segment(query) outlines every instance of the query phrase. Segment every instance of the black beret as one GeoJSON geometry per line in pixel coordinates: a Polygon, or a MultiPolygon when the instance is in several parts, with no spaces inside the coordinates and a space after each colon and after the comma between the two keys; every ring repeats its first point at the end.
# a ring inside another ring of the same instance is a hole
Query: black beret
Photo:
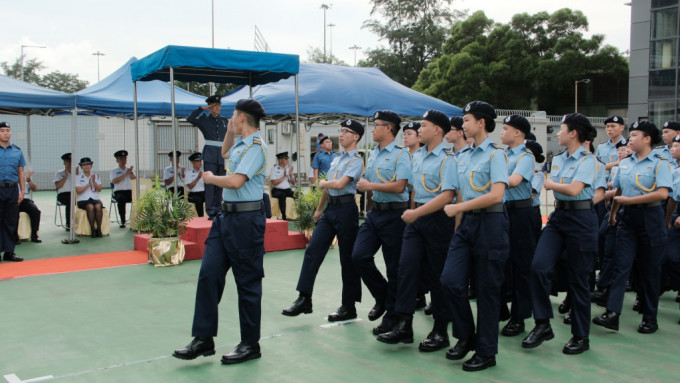
{"type": "Polygon", "coordinates": [[[221,96],[219,95],[215,95],[208,97],[205,101],[208,105],[213,104],[221,104],[221,96]]]}
{"type": "Polygon", "coordinates": [[[641,122],[636,122],[631,125],[629,129],[630,132],[637,130],[641,131],[645,133],[651,137],[651,145],[653,146],[661,142],[661,138],[659,133],[659,129],[657,128],[655,124],[649,121],[639,121],[641,122]]]}
{"type": "Polygon", "coordinates": [[[88,157],[84,157],[80,159],[79,165],[89,165],[93,164],[93,161],[88,157]]]}
{"type": "Polygon", "coordinates": [[[520,115],[514,114],[506,117],[503,122],[505,124],[513,127],[519,130],[526,135],[531,132],[531,126],[528,120],[524,117],[520,115]]]}
{"type": "Polygon", "coordinates": [[[330,137],[328,136],[323,136],[319,141],[320,144],[324,144],[322,143],[326,140],[330,140],[330,137]]]}
{"type": "Polygon", "coordinates": [[[593,138],[597,136],[597,130],[583,114],[577,113],[572,113],[563,116],[561,123],[564,124],[570,124],[580,126],[591,132],[593,138]]]}
{"type": "Polygon", "coordinates": [[[526,134],[525,137],[526,140],[536,141],[537,140],[535,135],[531,132],[530,132],[526,134]]]}
{"type": "MultiPolygon", "coordinates": [[[[176,153],[176,157],[179,158],[181,156],[181,152],[179,151],[174,152],[176,153]]],[[[169,158],[172,158],[173,156],[173,152],[169,152],[168,155],[169,158]]]]}
{"type": "Polygon", "coordinates": [[[341,127],[346,127],[350,129],[359,135],[360,139],[363,135],[365,130],[364,125],[359,122],[359,121],[352,119],[343,120],[340,124],[341,127]]]}
{"type": "Polygon", "coordinates": [[[680,122],[674,121],[668,121],[664,123],[662,129],[671,129],[676,131],[680,131],[680,122]]]}
{"type": "Polygon", "coordinates": [[[202,160],[201,153],[202,152],[197,152],[193,153],[188,157],[189,161],[198,161],[202,160]]]}
{"type": "Polygon", "coordinates": [[[4,127],[11,128],[11,127],[8,122],[3,122],[5,121],[1,122],[0,123],[0,128],[4,127]]]}
{"type": "Polygon", "coordinates": [[[673,142],[680,143],[680,135],[677,135],[677,136],[673,138],[673,142]]]}
{"type": "Polygon", "coordinates": [[[263,107],[259,102],[253,99],[240,99],[236,104],[234,109],[250,114],[259,118],[265,117],[266,115],[265,109],[263,107]]]}
{"type": "Polygon", "coordinates": [[[609,123],[617,123],[623,125],[625,125],[623,117],[614,115],[616,116],[611,116],[606,119],[605,119],[604,123],[605,125],[609,123]]]}
{"type": "Polygon", "coordinates": [[[448,117],[443,113],[439,111],[435,110],[428,110],[423,114],[422,119],[432,122],[435,125],[441,127],[446,135],[451,129],[451,123],[448,117]]]}
{"type": "Polygon", "coordinates": [[[286,150],[285,152],[283,152],[276,154],[276,158],[278,159],[282,159],[283,158],[287,159],[289,158],[288,153],[286,150]]]}
{"type": "Polygon", "coordinates": [[[124,157],[128,157],[128,152],[125,150],[120,150],[116,152],[115,151],[114,156],[115,158],[124,157]]]}
{"type": "Polygon", "coordinates": [[[323,133],[319,133],[318,136],[320,138],[326,135],[323,133]]]}
{"type": "Polygon", "coordinates": [[[525,144],[526,148],[530,150],[533,154],[537,163],[541,163],[544,162],[545,158],[543,155],[543,150],[541,146],[538,142],[534,141],[527,141],[525,144]]]}
{"type": "Polygon", "coordinates": [[[496,111],[495,111],[494,107],[487,103],[482,101],[474,101],[470,102],[464,107],[463,114],[472,114],[479,115],[486,118],[493,120],[497,117],[496,111]]]}
{"type": "Polygon", "coordinates": [[[458,116],[455,116],[450,118],[450,123],[452,128],[456,128],[455,129],[460,131],[463,130],[463,126],[462,128],[463,122],[463,118],[458,116]]]}
{"type": "Polygon", "coordinates": [[[403,127],[403,131],[405,131],[409,129],[413,130],[417,132],[421,125],[420,122],[410,122],[409,124],[405,124],[403,127]]]}
{"type": "Polygon", "coordinates": [[[628,145],[628,141],[624,138],[617,143],[616,142],[615,148],[617,149],[621,147],[624,147],[628,145]]]}
{"type": "Polygon", "coordinates": [[[381,120],[389,122],[396,124],[397,127],[400,127],[401,121],[401,119],[396,112],[385,110],[383,111],[376,111],[373,117],[375,121],[376,120],[381,120]]]}
{"type": "Polygon", "coordinates": [[[62,155],[61,158],[64,161],[69,161],[70,163],[72,156],[72,154],[70,153],[66,153],[62,155]]]}

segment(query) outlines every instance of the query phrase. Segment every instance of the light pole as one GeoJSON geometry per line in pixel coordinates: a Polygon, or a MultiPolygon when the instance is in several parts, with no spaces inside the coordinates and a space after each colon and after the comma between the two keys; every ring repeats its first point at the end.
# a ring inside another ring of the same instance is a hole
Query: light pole
{"type": "Polygon", "coordinates": [[[24,48],[47,48],[47,46],[24,45],[21,45],[21,52],[20,63],[21,73],[20,77],[21,81],[24,81],[24,52],[23,54],[24,48]]]}
{"type": "Polygon", "coordinates": [[[326,25],[327,27],[326,20],[326,12],[330,7],[330,6],[326,4],[322,4],[320,9],[323,9],[324,18],[323,19],[323,23],[324,31],[323,36],[324,40],[323,47],[323,61],[326,62],[326,25]]]}
{"type": "Polygon", "coordinates": [[[585,78],[585,79],[575,81],[575,113],[579,112],[578,111],[578,84],[580,83],[584,83],[586,84],[590,82],[591,81],[589,78],[585,78]]]}
{"type": "Polygon", "coordinates": [[[356,54],[357,50],[361,49],[362,48],[356,45],[352,45],[354,46],[349,47],[349,49],[354,50],[354,65],[356,68],[357,63],[356,54]]]}
{"type": "Polygon", "coordinates": [[[330,29],[330,59],[329,61],[332,65],[333,61],[333,57],[332,50],[333,45],[332,31],[334,26],[337,26],[333,23],[329,23],[328,26],[330,29]]]}
{"type": "Polygon", "coordinates": [[[96,52],[91,55],[93,55],[97,56],[97,61],[98,79],[98,83],[100,80],[100,57],[104,55],[106,55],[105,54],[99,51],[96,52]]]}

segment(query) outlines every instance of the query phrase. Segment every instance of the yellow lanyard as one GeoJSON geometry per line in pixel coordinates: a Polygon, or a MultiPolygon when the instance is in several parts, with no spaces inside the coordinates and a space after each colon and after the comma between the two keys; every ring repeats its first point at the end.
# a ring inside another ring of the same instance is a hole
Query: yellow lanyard
{"type": "Polygon", "coordinates": [[[376,174],[382,183],[387,183],[392,182],[396,179],[397,167],[398,161],[403,151],[402,149],[398,155],[396,160],[395,161],[394,172],[393,177],[389,180],[387,181],[382,178],[380,174],[379,168],[378,168],[376,164],[376,174]]]}
{"type": "MultiPolygon", "coordinates": [[[[358,155],[351,160],[350,161],[345,167],[346,170],[351,164],[354,161],[358,158],[358,155]]],[[[333,179],[336,181],[339,170],[338,168],[334,174],[333,179]]],[[[362,173],[363,171],[363,163],[362,165],[362,173]]]]}
{"type": "MultiPolygon", "coordinates": [[[[263,155],[265,159],[262,166],[254,176],[261,174],[264,170],[266,163],[266,153],[264,147],[261,145],[259,145],[262,151],[263,155]]],[[[227,163],[226,168],[226,172],[228,175],[232,175],[233,173],[230,167],[231,162],[230,159],[227,163]]],[[[240,160],[242,160],[246,152],[254,143],[254,142],[250,143],[241,154],[240,160]]]]}
{"type": "MultiPolygon", "coordinates": [[[[469,183],[472,189],[478,192],[481,192],[486,190],[490,187],[491,183],[490,179],[487,184],[482,187],[479,187],[473,184],[473,171],[471,171],[470,174],[469,179],[469,183]]],[[[492,154],[489,160],[490,165],[495,154],[498,149],[496,149],[492,154]]]]}
{"type": "Polygon", "coordinates": [[[651,192],[655,190],[657,185],[656,180],[656,176],[658,175],[658,171],[661,164],[661,161],[659,161],[656,168],[655,175],[655,181],[651,188],[646,188],[642,186],[639,182],[639,173],[636,174],[636,185],[642,190],[646,192],[651,192]]]}
{"type": "Polygon", "coordinates": [[[439,173],[439,184],[437,188],[433,190],[429,189],[426,185],[425,180],[425,174],[421,174],[421,182],[424,189],[428,192],[432,193],[436,193],[441,189],[442,183],[442,172],[444,165],[448,159],[449,155],[446,155],[445,159],[442,162],[440,166],[439,173]]]}

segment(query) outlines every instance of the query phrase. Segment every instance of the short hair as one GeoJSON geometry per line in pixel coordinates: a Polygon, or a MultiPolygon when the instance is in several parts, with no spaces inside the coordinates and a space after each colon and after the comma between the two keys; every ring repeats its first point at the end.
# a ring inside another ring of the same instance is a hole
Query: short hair
{"type": "Polygon", "coordinates": [[[245,115],[246,123],[250,126],[254,128],[259,129],[260,123],[260,118],[253,115],[249,113],[241,111],[237,109],[236,109],[238,113],[245,115]]]}

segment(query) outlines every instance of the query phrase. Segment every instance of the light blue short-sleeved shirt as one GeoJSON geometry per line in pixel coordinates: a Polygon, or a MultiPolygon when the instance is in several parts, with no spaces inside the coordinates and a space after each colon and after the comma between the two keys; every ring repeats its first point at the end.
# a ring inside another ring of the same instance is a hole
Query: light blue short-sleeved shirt
{"type": "MultiPolygon", "coordinates": [[[[598,145],[595,155],[600,161],[606,164],[618,161],[618,156],[617,152],[616,145],[625,138],[621,137],[620,139],[615,142],[612,142],[612,139],[608,139],[608,140],[598,145]]],[[[610,172],[605,170],[606,172],[605,174],[606,180],[612,180],[610,172]]]]}
{"type": "Polygon", "coordinates": [[[506,189],[505,194],[506,201],[525,200],[531,198],[531,182],[535,168],[535,158],[532,152],[528,150],[524,144],[522,144],[511,149],[506,147],[506,152],[508,159],[508,177],[517,174],[521,175],[523,179],[517,187],[506,189]]]}
{"type": "Polygon", "coordinates": [[[9,144],[6,148],[0,147],[0,183],[14,183],[19,182],[18,167],[26,167],[26,162],[21,149],[15,145],[9,144]]]}
{"type": "MultiPolygon", "coordinates": [[[[386,183],[395,182],[398,180],[407,180],[407,184],[411,184],[411,157],[407,148],[399,146],[394,141],[383,148],[376,146],[370,151],[366,168],[365,177],[369,182],[376,183],[386,183]]],[[[379,203],[400,202],[407,202],[409,197],[408,192],[406,187],[402,193],[388,193],[377,191],[372,191],[372,200],[379,203]]]]}
{"type": "Polygon", "coordinates": [[[557,200],[566,201],[592,200],[594,193],[594,186],[596,179],[596,175],[597,167],[599,163],[593,154],[580,148],[569,157],[567,149],[553,158],[552,167],[550,176],[553,181],[562,184],[569,184],[573,182],[580,182],[585,185],[582,191],[576,196],[568,196],[554,191],[554,195],[557,200]]]}
{"type": "Polygon", "coordinates": [[[673,187],[673,182],[670,165],[666,160],[657,155],[650,154],[641,160],[638,160],[637,153],[635,153],[621,161],[617,175],[614,181],[614,187],[621,190],[621,195],[628,197],[633,197],[643,195],[656,190],[661,187],[665,187],[672,191],[673,187]]]}
{"type": "Polygon", "coordinates": [[[665,160],[670,161],[671,159],[670,147],[667,145],[660,145],[654,148],[653,148],[651,154],[650,152],[650,156],[656,155],[657,154],[662,156],[665,160]]]}
{"type": "Polygon", "coordinates": [[[320,176],[324,174],[327,174],[330,168],[331,164],[334,159],[338,157],[338,153],[332,152],[321,151],[316,153],[313,160],[312,167],[314,169],[318,169],[318,175],[320,176]]]}
{"type": "Polygon", "coordinates": [[[427,203],[445,190],[458,190],[458,184],[456,176],[457,170],[456,159],[452,152],[447,150],[443,142],[428,153],[428,145],[422,147],[415,152],[413,156],[413,177],[414,201],[417,203],[427,203]]]}
{"type": "Polygon", "coordinates": [[[679,203],[680,203],[680,166],[679,168],[675,168],[672,173],[673,181],[673,189],[671,195],[674,200],[679,203]]]}
{"type": "MultiPolygon", "coordinates": [[[[460,194],[464,202],[482,196],[490,192],[492,184],[497,183],[504,183],[507,188],[508,182],[508,159],[505,150],[496,146],[488,137],[482,144],[467,151],[458,158],[458,180],[460,187],[460,194]]],[[[502,201],[505,202],[505,194],[502,201]]]]}
{"type": "Polygon", "coordinates": [[[533,199],[532,206],[540,206],[540,194],[545,180],[544,175],[541,169],[541,165],[536,162],[534,172],[531,183],[532,187],[532,191],[533,199]]]}
{"type": "Polygon", "coordinates": [[[334,189],[327,189],[328,195],[333,196],[338,196],[348,194],[356,194],[357,190],[356,185],[363,170],[363,159],[356,149],[349,152],[345,152],[332,160],[327,176],[328,180],[335,180],[340,179],[345,176],[350,177],[351,181],[344,187],[338,190],[334,189]]]}
{"type": "Polygon", "coordinates": [[[593,186],[595,190],[602,188],[606,190],[607,188],[606,165],[606,164],[599,160],[598,159],[596,170],[596,176],[595,181],[593,186]]]}
{"type": "Polygon", "coordinates": [[[470,146],[469,145],[465,145],[462,149],[454,153],[454,155],[456,158],[457,159],[464,153],[465,153],[470,150],[470,146]]]}
{"type": "Polygon", "coordinates": [[[223,188],[222,199],[227,202],[240,202],[259,201],[263,198],[267,148],[265,144],[261,139],[259,131],[250,135],[245,138],[237,137],[234,144],[230,149],[228,153],[229,157],[226,163],[226,171],[227,175],[242,174],[247,177],[247,181],[238,189],[233,189],[223,188]]]}

